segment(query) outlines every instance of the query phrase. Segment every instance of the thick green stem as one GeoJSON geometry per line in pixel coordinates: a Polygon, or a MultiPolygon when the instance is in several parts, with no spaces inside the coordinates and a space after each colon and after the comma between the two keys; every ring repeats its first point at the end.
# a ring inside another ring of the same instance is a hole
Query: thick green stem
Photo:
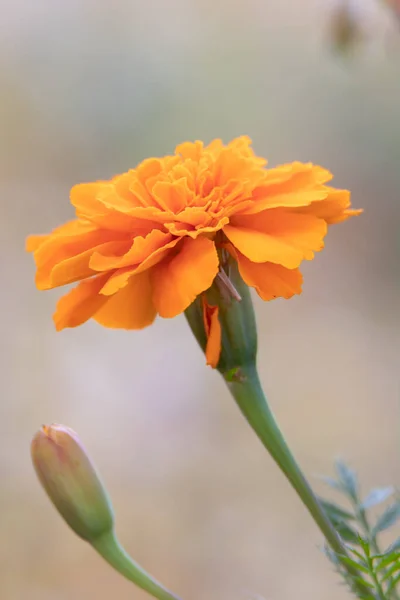
{"type": "MultiPolygon", "coordinates": [[[[281,433],[264,395],[255,366],[246,366],[224,375],[226,382],[241,411],[263,444],[285,475],[301,499],[332,549],[336,554],[348,556],[346,550],[340,537],[329,520],[287,445],[281,433]]],[[[344,568],[352,575],[358,577],[360,581],[355,583],[361,595],[369,597],[371,592],[361,583],[362,575],[345,563],[342,563],[344,568]]]]}
{"type": "Polygon", "coordinates": [[[114,531],[110,531],[92,542],[92,545],[103,558],[118,572],[132,582],[159,600],[178,600],[180,599],[166,589],[136,563],[131,558],[119,543],[115,535],[114,531]]]}

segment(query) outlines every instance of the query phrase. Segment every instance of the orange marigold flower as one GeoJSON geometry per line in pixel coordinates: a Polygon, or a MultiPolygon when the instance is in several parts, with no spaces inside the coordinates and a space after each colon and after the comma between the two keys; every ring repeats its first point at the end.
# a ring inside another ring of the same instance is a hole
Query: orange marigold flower
{"type": "MultiPolygon", "coordinates": [[[[37,268],[36,281],[38,289],[45,290],[79,281],[78,285],[59,300],[54,318],[57,330],[77,326],[92,318],[104,326],[113,328],[140,329],[152,323],[157,314],[168,319],[184,312],[195,299],[211,286],[219,271],[222,247],[237,260],[240,275],[265,301],[279,297],[288,298],[301,292],[302,277],[299,268],[302,261],[313,259],[314,253],[322,249],[328,225],[342,221],[360,212],[350,209],[349,191],[335,189],[325,184],[333,177],[330,172],[319,166],[297,162],[267,169],[265,160],[254,155],[250,138],[243,136],[224,146],[221,140],[215,140],[205,147],[200,141],[178,145],[173,156],[146,159],[135,168],[110,180],[76,185],[71,192],[71,201],[76,210],[76,219],[59,227],[49,234],[28,237],[27,250],[33,252],[37,268]]],[[[204,318],[208,328],[219,316],[205,309],[204,318]]],[[[217,345],[211,342],[214,361],[218,354],[217,345]]]]}

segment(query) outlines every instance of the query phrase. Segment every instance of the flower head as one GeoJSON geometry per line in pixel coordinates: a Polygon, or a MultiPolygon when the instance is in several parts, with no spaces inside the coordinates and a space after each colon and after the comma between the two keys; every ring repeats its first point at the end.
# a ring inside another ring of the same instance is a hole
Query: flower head
{"type": "Polygon", "coordinates": [[[267,169],[265,160],[255,155],[249,137],[239,137],[226,146],[218,139],[205,146],[199,141],[179,145],[172,156],[146,159],[135,168],[110,180],[76,185],[71,192],[71,201],[76,211],[76,219],[61,226],[48,235],[30,236],[26,247],[33,252],[37,267],[36,284],[41,291],[79,281],[77,286],[59,300],[54,318],[56,328],[75,327],[92,318],[104,326],[113,328],[140,329],[152,323],[157,314],[168,319],[182,313],[197,297],[210,288],[221,269],[221,254],[223,250],[236,259],[241,277],[265,300],[281,297],[288,298],[301,292],[302,277],[299,268],[303,260],[311,260],[323,247],[328,225],[342,221],[359,212],[350,209],[350,193],[326,185],[333,175],[322,167],[298,162],[267,169]]]}

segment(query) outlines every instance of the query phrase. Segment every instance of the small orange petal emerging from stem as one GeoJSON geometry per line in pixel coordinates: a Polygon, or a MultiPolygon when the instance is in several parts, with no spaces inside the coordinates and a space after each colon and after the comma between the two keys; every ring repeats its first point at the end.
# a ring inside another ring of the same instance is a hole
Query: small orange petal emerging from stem
{"type": "Polygon", "coordinates": [[[221,350],[221,325],[218,316],[219,311],[218,306],[212,306],[207,303],[206,295],[202,296],[204,326],[207,338],[207,343],[205,352],[206,358],[206,364],[214,368],[216,368],[219,361],[221,350]]]}

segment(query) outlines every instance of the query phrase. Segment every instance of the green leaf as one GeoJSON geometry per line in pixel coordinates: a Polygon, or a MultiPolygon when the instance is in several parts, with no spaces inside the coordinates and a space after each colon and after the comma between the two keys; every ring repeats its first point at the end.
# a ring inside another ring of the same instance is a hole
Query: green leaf
{"type": "MultiPolygon", "coordinates": [[[[375,585],[372,583],[360,577],[355,576],[351,578],[350,583],[354,581],[355,582],[359,583],[372,589],[375,589],[375,585]]],[[[370,600],[375,600],[375,596],[368,596],[366,597],[362,596],[363,599],[367,600],[372,599],[370,600]]]]}
{"type": "Polygon", "coordinates": [[[356,500],[358,495],[358,483],[356,473],[342,461],[338,460],[336,463],[336,468],[339,478],[341,484],[344,489],[352,499],[356,500]]]}
{"type": "Polygon", "coordinates": [[[365,555],[363,555],[354,548],[348,544],[345,544],[345,546],[349,552],[350,552],[359,558],[361,564],[364,564],[364,566],[368,566],[365,560],[365,555]]]}
{"type": "Polygon", "coordinates": [[[400,571],[400,561],[398,561],[386,572],[382,578],[382,582],[390,578],[398,571],[400,571]]]}
{"type": "Polygon", "coordinates": [[[393,579],[392,580],[389,585],[387,589],[387,593],[389,594],[392,590],[394,590],[398,582],[399,584],[400,580],[400,574],[393,579]]]}
{"type": "Polygon", "coordinates": [[[336,530],[344,541],[349,542],[358,546],[360,542],[360,537],[357,531],[351,527],[344,521],[336,521],[331,518],[331,521],[336,530]]]}
{"type": "Polygon", "coordinates": [[[343,519],[346,520],[354,520],[355,516],[351,513],[338,505],[330,501],[328,501],[322,498],[318,498],[325,511],[330,519],[334,519],[339,520],[343,519]]]}
{"type": "Polygon", "coordinates": [[[394,487],[386,487],[384,488],[376,488],[371,491],[366,497],[360,505],[361,510],[366,510],[371,508],[383,502],[389,498],[394,492],[394,487]]]}
{"type": "Polygon", "coordinates": [[[383,569],[389,565],[396,561],[400,558],[400,552],[393,552],[382,559],[379,563],[375,568],[377,572],[383,569]]]}
{"type": "Polygon", "coordinates": [[[365,566],[359,562],[350,558],[350,557],[339,554],[338,557],[341,562],[346,564],[347,565],[365,573],[369,575],[370,575],[370,571],[368,567],[365,566]]]}
{"type": "Polygon", "coordinates": [[[365,555],[367,558],[368,559],[370,558],[371,550],[369,541],[359,536],[359,543],[363,550],[365,555]]]}
{"type": "Polygon", "coordinates": [[[400,517],[400,501],[398,501],[393,504],[387,507],[387,509],[381,514],[372,530],[372,535],[375,537],[378,533],[383,531],[391,527],[400,517]]]}

